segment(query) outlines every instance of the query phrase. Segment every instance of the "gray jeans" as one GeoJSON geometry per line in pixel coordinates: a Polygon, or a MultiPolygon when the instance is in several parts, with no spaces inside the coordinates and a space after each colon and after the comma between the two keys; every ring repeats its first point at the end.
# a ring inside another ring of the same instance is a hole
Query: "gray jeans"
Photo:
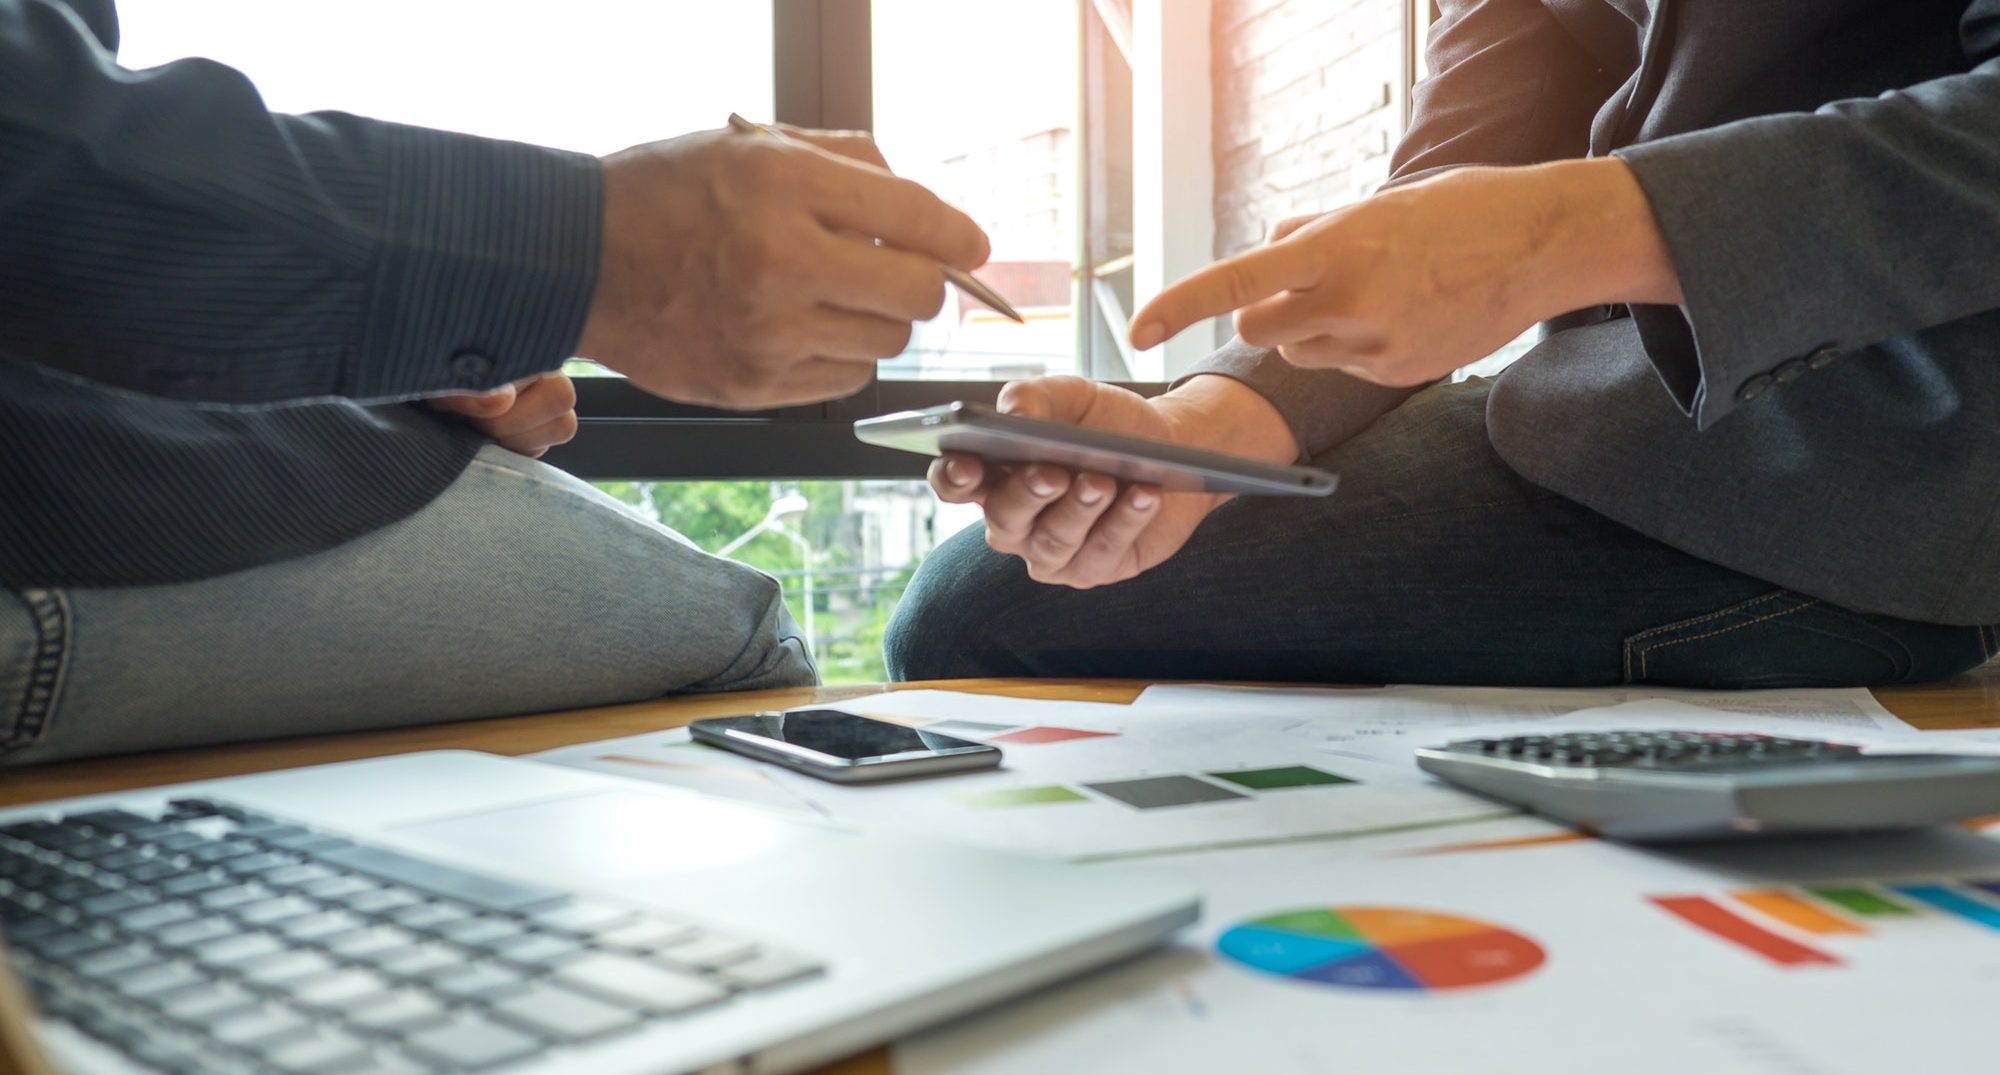
{"type": "Polygon", "coordinates": [[[814,683],[815,669],[773,579],[747,566],[710,556],[569,474],[490,446],[438,500],[399,523],[319,554],[192,583],[139,588],[0,591],[0,765],[268,737],[369,729],[608,704],[677,693],[791,686],[814,683]]]}

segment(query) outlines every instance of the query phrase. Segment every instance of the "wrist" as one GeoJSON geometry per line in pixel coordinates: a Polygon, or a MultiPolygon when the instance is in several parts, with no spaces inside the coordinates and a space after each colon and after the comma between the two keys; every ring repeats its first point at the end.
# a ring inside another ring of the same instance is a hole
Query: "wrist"
{"type": "Polygon", "coordinates": [[[1218,374],[1198,374],[1152,401],[1174,429],[1176,440],[1187,445],[1281,464],[1297,463],[1301,453],[1300,444],[1277,407],[1251,387],[1233,378],[1218,374]]]}
{"type": "Polygon", "coordinates": [[[1594,305],[1618,303],[1677,305],[1684,301],[1672,257],[1649,200],[1629,166],[1615,156],[1552,163],[1533,169],[1542,173],[1556,197],[1554,240],[1545,247],[1548,316],[1594,305]]]}
{"type": "Polygon", "coordinates": [[[486,390],[556,367],[574,353],[597,288],[602,227],[601,169],[593,157],[459,134],[380,124],[385,153],[383,213],[371,262],[370,298],[357,333],[364,361],[350,363],[334,394],[375,398],[486,390]]]}

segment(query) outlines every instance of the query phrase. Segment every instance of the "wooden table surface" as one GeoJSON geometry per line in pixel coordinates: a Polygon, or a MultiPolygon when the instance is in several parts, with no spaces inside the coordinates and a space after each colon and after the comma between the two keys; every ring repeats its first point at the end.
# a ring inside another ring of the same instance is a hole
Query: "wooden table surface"
{"type": "MultiPolygon", "coordinates": [[[[275,740],[225,746],[103,758],[0,771],[0,806],[338,761],[436,749],[471,749],[506,755],[521,755],[573,744],[680,727],[702,717],[840,701],[880,691],[880,686],[806,688],[678,698],[596,709],[391,730],[275,740]]],[[[1950,680],[1918,686],[1882,689],[1875,693],[1887,709],[1917,727],[1927,729],[2000,727],[2000,662],[1950,680]]],[[[1035,698],[1128,703],[1148,684],[1133,680],[1001,680],[993,679],[899,684],[890,689],[942,689],[1035,698]]],[[[826,1075],[886,1075],[890,1069],[887,1050],[876,1050],[825,1069],[826,1075]]]]}

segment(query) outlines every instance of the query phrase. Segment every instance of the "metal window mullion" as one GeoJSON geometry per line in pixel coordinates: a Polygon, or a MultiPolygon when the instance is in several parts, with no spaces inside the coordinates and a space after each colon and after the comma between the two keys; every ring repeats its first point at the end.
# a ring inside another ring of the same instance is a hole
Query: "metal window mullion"
{"type": "Polygon", "coordinates": [[[1123,369],[1115,372],[1114,376],[1130,378],[1135,364],[1135,355],[1128,338],[1130,317],[1105,273],[1099,273],[1091,281],[1091,292],[1097,312],[1102,316],[1110,339],[1112,340],[1123,369]]]}
{"type": "Polygon", "coordinates": [[[1092,237],[1094,227],[1092,167],[1095,155],[1092,141],[1096,126],[1093,119],[1092,4],[1085,0],[1078,5],[1077,64],[1078,77],[1077,130],[1074,138],[1076,174],[1076,251],[1072,274],[1072,309],[1075,322],[1074,346],[1081,373],[1086,376],[1095,375],[1095,312],[1089,270],[1095,260],[1092,237]]]}
{"type": "Polygon", "coordinates": [[[774,118],[781,122],[812,128],[872,130],[872,82],[871,13],[869,0],[773,0],[774,118]]]}

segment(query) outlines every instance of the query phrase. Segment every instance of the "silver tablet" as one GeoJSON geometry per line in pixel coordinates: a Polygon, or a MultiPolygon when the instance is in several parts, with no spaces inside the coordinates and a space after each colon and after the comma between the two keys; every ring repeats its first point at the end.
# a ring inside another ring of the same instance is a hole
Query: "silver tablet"
{"type": "Polygon", "coordinates": [[[1337,476],[1315,468],[1273,464],[1070,424],[1003,414],[985,404],[958,402],[922,410],[901,412],[855,422],[855,435],[864,442],[921,454],[965,453],[998,463],[1043,463],[1112,476],[1123,482],[1154,484],[1168,490],[1290,496],[1326,496],[1336,488],[1337,476]]]}

